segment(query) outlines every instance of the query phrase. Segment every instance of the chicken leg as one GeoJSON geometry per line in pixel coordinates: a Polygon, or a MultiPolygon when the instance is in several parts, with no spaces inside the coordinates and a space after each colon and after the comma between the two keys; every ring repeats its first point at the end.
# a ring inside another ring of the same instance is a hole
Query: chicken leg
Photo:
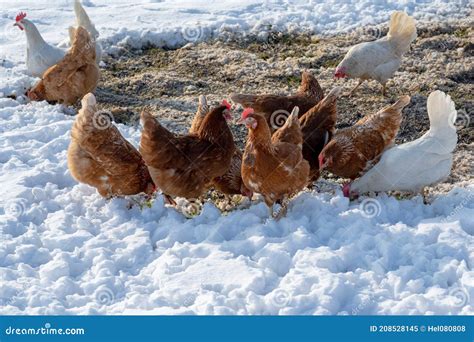
{"type": "Polygon", "coordinates": [[[423,202],[425,205],[429,204],[428,197],[429,193],[426,188],[427,187],[423,187],[423,190],[422,188],[421,193],[423,198],[423,202]]]}
{"type": "Polygon", "coordinates": [[[283,200],[280,200],[276,202],[282,206],[276,215],[273,215],[274,219],[277,221],[281,219],[282,217],[286,216],[289,202],[288,198],[284,198],[283,200]]]}
{"type": "Polygon", "coordinates": [[[173,205],[171,206],[176,206],[177,204],[171,196],[164,193],[163,192],[164,199],[166,204],[173,205]]]}
{"type": "Polygon", "coordinates": [[[348,96],[352,96],[355,91],[360,87],[365,80],[363,79],[359,79],[358,84],[350,91],[348,96]]]}

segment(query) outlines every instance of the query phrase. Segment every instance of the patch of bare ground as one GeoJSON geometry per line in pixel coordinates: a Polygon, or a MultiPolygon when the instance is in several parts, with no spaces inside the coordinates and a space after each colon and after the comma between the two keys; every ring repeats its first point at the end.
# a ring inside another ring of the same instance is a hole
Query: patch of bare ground
{"type": "MultiPolygon", "coordinates": [[[[117,122],[136,124],[141,110],[144,106],[151,106],[160,122],[176,132],[186,132],[190,125],[197,105],[198,96],[204,93],[213,104],[235,92],[290,94],[298,87],[302,70],[312,71],[327,92],[334,86],[342,86],[346,95],[355,84],[355,80],[333,80],[334,68],[352,45],[376,38],[361,34],[372,30],[363,30],[358,32],[326,37],[305,35],[293,36],[277,33],[271,34],[268,42],[259,42],[249,37],[227,41],[218,40],[196,44],[189,44],[177,50],[168,50],[153,48],[137,51],[128,51],[121,56],[105,57],[106,68],[102,70],[102,78],[97,92],[98,100],[105,109],[111,110],[117,122]]],[[[374,81],[365,83],[352,97],[343,96],[338,102],[338,128],[348,127],[363,116],[375,112],[405,94],[411,95],[411,103],[404,111],[404,117],[396,143],[402,143],[416,139],[429,129],[426,103],[429,93],[437,89],[449,93],[455,102],[458,110],[458,131],[459,141],[456,149],[452,174],[445,182],[432,188],[430,192],[446,192],[456,184],[461,185],[472,183],[473,171],[473,151],[474,63],[474,33],[472,21],[465,20],[454,24],[441,23],[425,24],[418,28],[418,37],[404,58],[401,67],[389,83],[388,97],[381,97],[381,86],[374,81]]],[[[238,145],[242,148],[245,140],[246,130],[235,123],[232,127],[238,145]]],[[[236,120],[241,111],[234,111],[236,120]]],[[[330,175],[323,176],[341,182],[330,175]]]]}

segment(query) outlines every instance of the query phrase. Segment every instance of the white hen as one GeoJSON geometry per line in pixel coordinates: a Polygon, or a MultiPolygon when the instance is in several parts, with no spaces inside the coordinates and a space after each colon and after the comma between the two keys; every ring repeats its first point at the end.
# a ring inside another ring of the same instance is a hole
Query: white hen
{"type": "Polygon", "coordinates": [[[45,42],[35,25],[29,20],[25,19],[26,14],[21,12],[16,17],[16,21],[14,25],[19,27],[19,29],[24,30],[26,34],[27,44],[27,54],[26,58],[27,72],[30,76],[41,77],[48,68],[58,63],[65,55],[66,51],[60,49],[45,42]]]}
{"type": "Polygon", "coordinates": [[[359,84],[350,92],[352,93],[366,80],[372,79],[378,81],[383,87],[383,94],[385,94],[386,84],[400,66],[402,55],[407,52],[411,43],[417,36],[415,21],[412,17],[409,17],[406,13],[397,11],[392,14],[389,25],[389,31],[386,37],[374,41],[361,43],[354,46],[348,51],[344,58],[337,67],[335,73],[335,78],[342,78],[346,77],[359,79],[359,84]]]}
{"type": "Polygon", "coordinates": [[[454,125],[457,115],[454,104],[449,95],[439,91],[434,91],[428,96],[427,108],[430,121],[430,128],[423,136],[416,140],[393,147],[384,152],[379,162],[360,178],[343,187],[345,196],[373,191],[405,191],[419,193],[427,186],[438,183],[447,177],[450,173],[453,161],[452,152],[457,144],[457,133],[454,125]]]}
{"type": "Polygon", "coordinates": [[[84,27],[88,32],[92,40],[95,44],[96,52],[96,63],[99,64],[101,60],[102,53],[102,49],[99,42],[97,40],[99,36],[99,32],[96,29],[94,25],[91,21],[85,10],[82,6],[80,0],[74,0],[74,9],[76,17],[76,27],[69,27],[70,46],[74,40],[75,32],[76,28],[80,26],[84,27]]]}

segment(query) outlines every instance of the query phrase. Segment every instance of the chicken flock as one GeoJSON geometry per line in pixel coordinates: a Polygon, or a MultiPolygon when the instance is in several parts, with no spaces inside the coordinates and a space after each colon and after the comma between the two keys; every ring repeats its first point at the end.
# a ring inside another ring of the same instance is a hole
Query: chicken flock
{"type": "MultiPolygon", "coordinates": [[[[271,216],[279,218],[285,215],[289,198],[307,187],[311,188],[323,170],[350,181],[343,186],[343,194],[350,198],[373,191],[404,191],[419,193],[427,186],[440,182],[449,175],[453,161],[452,153],[457,143],[457,134],[454,125],[457,116],[452,99],[439,90],[429,94],[427,106],[430,123],[430,130],[417,140],[399,145],[393,145],[402,121],[402,111],[411,102],[408,95],[401,96],[396,102],[362,118],[351,127],[336,130],[337,104],[342,92],[340,86],[324,91],[318,81],[310,72],[303,71],[299,89],[291,96],[268,94],[231,94],[230,99],[244,108],[238,122],[248,129],[247,140],[243,152],[236,145],[228,123],[232,120],[232,105],[226,99],[216,106],[210,107],[205,96],[201,96],[188,134],[177,135],[158,122],[148,108],[141,112],[143,128],[139,149],[130,144],[113,124],[100,125],[109,120],[107,112],[99,110],[93,93],[100,78],[99,66],[102,50],[97,40],[99,34],[79,1],[75,0],[76,24],[69,28],[70,50],[65,51],[46,43],[33,23],[27,19],[25,13],[18,14],[14,25],[25,31],[27,42],[27,70],[30,75],[40,77],[40,81],[26,94],[33,101],[43,100],[71,105],[81,100],[81,107],[71,131],[71,141],[68,151],[68,166],[72,176],[78,181],[95,187],[106,198],[144,193],[148,195],[160,190],[168,204],[175,205],[174,197],[196,200],[212,187],[227,196],[238,194],[252,198],[254,193],[260,194],[267,205],[271,216]],[[273,207],[276,202],[282,206],[275,214],[273,207]]],[[[359,80],[352,93],[366,80],[377,80],[386,94],[386,84],[401,64],[403,56],[417,36],[414,19],[403,12],[394,12],[391,17],[387,36],[377,40],[354,45],[335,69],[335,78],[355,78],[359,80]]]]}

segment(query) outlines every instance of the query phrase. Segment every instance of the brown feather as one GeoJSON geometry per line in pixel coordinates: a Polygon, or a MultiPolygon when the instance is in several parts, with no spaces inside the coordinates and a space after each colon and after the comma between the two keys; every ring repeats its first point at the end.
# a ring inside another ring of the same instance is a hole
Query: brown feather
{"type": "MultiPolygon", "coordinates": [[[[251,196],[250,192],[243,183],[241,175],[242,153],[236,146],[229,168],[225,174],[212,180],[212,186],[222,193],[229,195],[240,194],[248,196],[251,196]]],[[[205,116],[209,110],[205,96],[200,96],[198,108],[192,122],[189,132],[191,134],[197,133],[205,116]]]]}
{"type": "Polygon", "coordinates": [[[285,121],[276,119],[279,113],[286,113],[286,116],[291,113],[294,107],[299,107],[301,115],[319,102],[324,96],[323,91],[318,82],[311,73],[305,71],[302,75],[302,81],[298,90],[295,94],[290,96],[278,95],[256,95],[234,94],[230,96],[233,101],[240,104],[244,107],[250,107],[254,109],[255,113],[260,114],[264,116],[271,130],[273,131],[282,126],[285,121]]]}
{"type": "Polygon", "coordinates": [[[402,96],[395,104],[386,107],[374,114],[365,117],[359,120],[354,126],[338,131],[333,138],[324,148],[321,154],[325,159],[330,160],[326,168],[335,175],[346,178],[354,179],[362,175],[367,169],[369,165],[372,165],[386,148],[393,144],[395,138],[398,132],[402,118],[402,109],[409,103],[410,99],[408,96],[402,96]]]}
{"type": "Polygon", "coordinates": [[[105,114],[98,111],[95,105],[95,99],[92,94],[87,94],[83,101],[83,106],[77,116],[71,131],[71,140],[68,151],[68,166],[72,176],[78,181],[96,187],[99,193],[105,197],[136,194],[141,192],[152,193],[154,185],[143,160],[139,153],[120,133],[105,114]]]}
{"type": "Polygon", "coordinates": [[[78,27],[75,31],[75,38],[71,48],[62,60],[45,71],[41,80],[27,93],[30,99],[39,101],[43,100],[71,105],[75,103],[86,94],[95,90],[99,79],[100,73],[95,61],[95,44],[92,44],[89,34],[83,27],[78,27]]]}
{"type": "Polygon", "coordinates": [[[235,148],[232,134],[223,116],[223,112],[227,107],[221,106],[214,109],[207,114],[195,134],[179,136],[170,132],[156,121],[152,115],[146,112],[142,112],[143,129],[140,146],[140,150],[156,185],[167,195],[189,198],[197,198],[210,187],[212,180],[225,174],[229,168],[235,148]]]}
{"type": "Polygon", "coordinates": [[[226,173],[222,176],[214,178],[212,182],[213,186],[219,191],[223,193],[228,195],[241,194],[247,196],[251,196],[250,191],[245,186],[243,182],[241,173],[242,159],[242,153],[237,147],[231,159],[231,162],[229,168],[226,173]]]}
{"type": "MultiPolygon", "coordinates": [[[[302,158],[302,153],[301,146],[302,138],[301,131],[299,131],[299,137],[296,137],[298,144],[283,141],[279,141],[279,137],[289,137],[296,138],[291,134],[280,134],[276,133],[276,138],[271,138],[270,128],[268,126],[264,117],[257,114],[250,114],[249,116],[257,121],[257,125],[256,129],[250,129],[248,138],[242,162],[242,176],[244,183],[248,189],[263,195],[266,203],[270,206],[274,203],[303,189],[307,183],[309,171],[309,165],[307,161],[302,158]]],[[[296,119],[279,129],[286,129],[295,130],[299,129],[299,123],[296,119]]]]}
{"type": "Polygon", "coordinates": [[[301,130],[303,135],[303,157],[310,163],[310,182],[314,182],[318,179],[320,174],[318,157],[324,147],[331,139],[334,134],[337,114],[336,100],[340,94],[341,88],[334,88],[329,94],[316,105],[300,117],[301,130]]]}
{"type": "Polygon", "coordinates": [[[204,118],[209,111],[209,110],[205,96],[201,96],[200,95],[198,108],[193,119],[189,132],[191,134],[196,134],[204,118]]]}

